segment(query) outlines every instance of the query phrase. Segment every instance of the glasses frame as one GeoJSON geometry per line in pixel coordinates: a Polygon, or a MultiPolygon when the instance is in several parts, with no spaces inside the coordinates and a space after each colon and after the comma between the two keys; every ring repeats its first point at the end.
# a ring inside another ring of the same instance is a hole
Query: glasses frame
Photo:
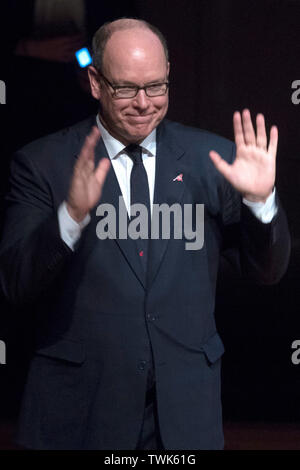
{"type": "Polygon", "coordinates": [[[160,96],[164,96],[167,92],[169,88],[169,81],[154,83],[150,85],[142,86],[144,87],[125,85],[114,85],[104,76],[102,72],[99,72],[99,74],[104,80],[113,90],[113,97],[117,98],[118,99],[130,99],[135,98],[140,90],[144,90],[146,95],[150,98],[154,98],[160,96]],[[154,86],[155,85],[166,85],[166,90],[164,93],[157,95],[148,95],[147,90],[147,88],[154,86]],[[125,89],[123,88],[133,88],[131,89],[136,91],[135,92],[134,96],[128,97],[123,97],[117,96],[117,90],[121,89],[125,89]]]}

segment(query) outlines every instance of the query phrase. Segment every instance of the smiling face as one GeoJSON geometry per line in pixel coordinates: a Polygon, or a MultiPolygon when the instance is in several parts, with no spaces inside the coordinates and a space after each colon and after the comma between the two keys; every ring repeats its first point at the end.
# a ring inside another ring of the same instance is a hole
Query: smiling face
{"type": "MultiPolygon", "coordinates": [[[[103,56],[103,75],[114,85],[144,86],[149,84],[165,82],[168,77],[169,69],[161,42],[155,34],[146,29],[139,28],[114,32],[106,45],[103,56]]],[[[168,92],[164,95],[150,98],[146,95],[145,90],[140,90],[135,98],[115,98],[111,87],[105,82],[94,68],[90,67],[89,73],[92,93],[94,97],[100,101],[101,105],[100,119],[112,136],[126,145],[130,143],[141,143],[163,119],[168,109],[168,92]]]]}

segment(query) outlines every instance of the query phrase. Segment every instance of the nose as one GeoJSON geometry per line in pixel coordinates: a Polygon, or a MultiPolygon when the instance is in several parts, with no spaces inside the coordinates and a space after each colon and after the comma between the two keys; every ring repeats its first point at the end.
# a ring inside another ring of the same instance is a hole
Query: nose
{"type": "Polygon", "coordinates": [[[134,105],[137,107],[142,110],[147,109],[147,108],[149,105],[149,99],[146,94],[145,91],[146,90],[140,89],[134,99],[134,105]]]}

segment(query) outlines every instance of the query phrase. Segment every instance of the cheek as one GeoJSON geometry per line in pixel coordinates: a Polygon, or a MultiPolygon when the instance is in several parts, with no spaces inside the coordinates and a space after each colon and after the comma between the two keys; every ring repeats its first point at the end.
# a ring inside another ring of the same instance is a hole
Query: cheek
{"type": "Polygon", "coordinates": [[[126,108],[123,106],[119,105],[115,103],[111,103],[110,106],[110,114],[112,119],[117,122],[118,121],[120,121],[124,119],[124,116],[126,112],[126,108]]]}
{"type": "Polygon", "coordinates": [[[165,110],[168,106],[168,97],[162,97],[156,104],[156,109],[160,111],[165,111],[165,110]]]}
{"type": "Polygon", "coordinates": [[[130,104],[126,103],[125,102],[120,100],[118,103],[118,101],[114,102],[112,108],[115,114],[121,116],[126,114],[131,107],[130,104]]]}
{"type": "Polygon", "coordinates": [[[156,104],[155,109],[156,113],[156,117],[160,120],[164,117],[167,111],[168,107],[168,100],[164,99],[159,103],[156,104]]]}

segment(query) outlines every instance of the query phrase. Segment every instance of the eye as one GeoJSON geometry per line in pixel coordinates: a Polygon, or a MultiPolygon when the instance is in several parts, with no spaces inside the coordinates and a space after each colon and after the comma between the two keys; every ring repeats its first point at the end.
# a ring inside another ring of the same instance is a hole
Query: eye
{"type": "Polygon", "coordinates": [[[164,88],[165,86],[165,84],[154,84],[147,87],[147,88],[150,92],[153,91],[153,92],[158,91],[164,88]]]}
{"type": "Polygon", "coordinates": [[[115,92],[118,97],[132,97],[136,95],[137,89],[136,87],[118,87],[120,88],[115,88],[115,92]]]}
{"type": "Polygon", "coordinates": [[[151,85],[147,86],[146,91],[147,91],[147,95],[151,97],[152,96],[159,96],[165,94],[168,86],[167,83],[158,83],[151,85]]]}

